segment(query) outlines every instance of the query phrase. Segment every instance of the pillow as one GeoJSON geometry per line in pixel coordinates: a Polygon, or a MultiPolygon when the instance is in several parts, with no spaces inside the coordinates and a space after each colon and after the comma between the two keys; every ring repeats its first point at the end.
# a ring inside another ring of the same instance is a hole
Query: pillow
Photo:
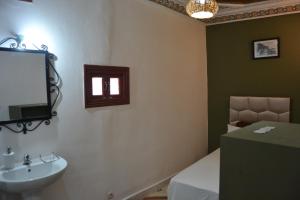
{"type": "Polygon", "coordinates": [[[237,127],[241,127],[241,128],[252,124],[250,122],[238,121],[236,124],[237,127]]]}
{"type": "Polygon", "coordinates": [[[229,124],[227,125],[228,129],[227,131],[228,133],[239,129],[241,128],[239,127],[237,127],[229,124]]]}

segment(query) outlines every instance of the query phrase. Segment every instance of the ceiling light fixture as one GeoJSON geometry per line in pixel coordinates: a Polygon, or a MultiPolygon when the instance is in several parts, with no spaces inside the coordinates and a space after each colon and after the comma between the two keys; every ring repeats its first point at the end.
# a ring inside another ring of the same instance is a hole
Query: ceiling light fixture
{"type": "Polygon", "coordinates": [[[217,13],[219,8],[217,3],[216,0],[190,0],[187,5],[186,8],[186,10],[189,15],[190,16],[194,18],[201,19],[207,19],[212,17],[217,13]]]}

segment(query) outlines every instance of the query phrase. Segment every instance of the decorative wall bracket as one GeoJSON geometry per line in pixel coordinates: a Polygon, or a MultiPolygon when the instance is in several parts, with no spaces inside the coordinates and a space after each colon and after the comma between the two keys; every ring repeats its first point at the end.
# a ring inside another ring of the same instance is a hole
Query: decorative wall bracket
{"type": "Polygon", "coordinates": [[[13,41],[14,42],[10,43],[10,48],[21,49],[26,49],[26,45],[23,43],[22,42],[24,38],[24,36],[22,35],[14,34],[13,32],[12,36],[5,38],[0,41],[0,46],[1,46],[9,41],[13,41]]]}
{"type": "MultiPolygon", "coordinates": [[[[48,52],[48,48],[46,45],[42,45],[39,49],[36,45],[32,45],[38,50],[47,52],[47,69],[49,72],[49,76],[47,82],[49,83],[50,101],[50,105],[51,117],[57,116],[57,112],[54,109],[56,104],[61,97],[61,93],[60,88],[62,84],[62,81],[60,76],[56,70],[54,66],[54,61],[58,58],[53,54],[48,52]]],[[[21,133],[26,134],[37,129],[41,124],[50,125],[51,122],[49,118],[44,120],[21,120],[15,123],[15,125],[1,124],[0,127],[0,132],[4,128],[8,129],[14,133],[21,133]]],[[[22,43],[24,38],[22,35],[12,34],[13,36],[5,38],[0,41],[0,47],[4,45],[7,46],[8,44],[11,49],[22,50],[26,50],[26,44],[22,43]]]]}

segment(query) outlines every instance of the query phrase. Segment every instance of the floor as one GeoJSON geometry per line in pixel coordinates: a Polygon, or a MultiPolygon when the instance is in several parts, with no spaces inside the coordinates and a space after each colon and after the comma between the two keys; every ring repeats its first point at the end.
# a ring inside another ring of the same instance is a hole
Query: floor
{"type": "Polygon", "coordinates": [[[167,185],[163,187],[158,190],[158,191],[151,193],[143,198],[145,199],[143,200],[167,200],[167,189],[168,185],[167,185]]]}

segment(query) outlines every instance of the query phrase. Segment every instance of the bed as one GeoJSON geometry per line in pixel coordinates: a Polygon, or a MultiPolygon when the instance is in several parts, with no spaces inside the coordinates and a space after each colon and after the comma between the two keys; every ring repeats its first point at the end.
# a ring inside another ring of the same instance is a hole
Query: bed
{"type": "MultiPolygon", "coordinates": [[[[168,200],[219,200],[219,184],[220,162],[220,149],[216,150],[179,173],[171,179],[168,190],[168,200]]],[[[228,128],[228,132],[238,129],[237,125],[241,123],[247,125],[255,122],[265,120],[263,121],[290,122],[290,98],[272,97],[252,97],[230,96],[230,112],[228,128]]]]}

